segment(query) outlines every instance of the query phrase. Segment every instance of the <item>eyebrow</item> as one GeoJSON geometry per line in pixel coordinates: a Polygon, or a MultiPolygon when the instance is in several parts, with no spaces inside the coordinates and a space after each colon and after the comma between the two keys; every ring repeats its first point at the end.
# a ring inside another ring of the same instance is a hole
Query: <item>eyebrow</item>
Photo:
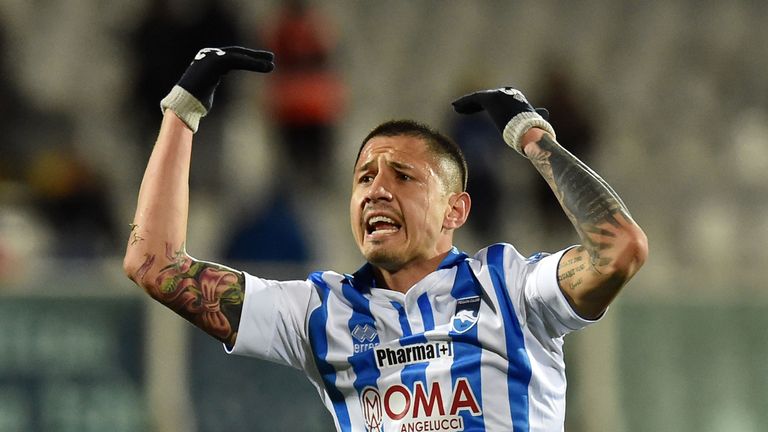
{"type": "MultiPolygon", "coordinates": [[[[399,170],[416,170],[414,165],[396,161],[388,161],[385,163],[389,166],[399,170]]],[[[374,160],[369,160],[359,167],[355,172],[359,172],[368,170],[370,166],[374,163],[374,160]]]]}

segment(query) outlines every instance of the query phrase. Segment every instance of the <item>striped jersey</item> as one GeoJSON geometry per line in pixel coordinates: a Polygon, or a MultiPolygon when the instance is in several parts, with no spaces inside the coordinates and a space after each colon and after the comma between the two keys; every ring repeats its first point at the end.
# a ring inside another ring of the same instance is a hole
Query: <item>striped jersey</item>
{"type": "Polygon", "coordinates": [[[470,257],[454,248],[434,271],[404,293],[375,287],[371,264],[366,264],[354,274],[341,274],[329,271],[312,273],[305,281],[271,281],[246,274],[246,290],[238,337],[230,352],[265,359],[302,369],[318,390],[339,431],[402,432],[441,431],[563,431],[566,382],[562,348],[564,335],[594,322],[578,317],[560,291],[557,281],[557,267],[564,250],[552,255],[540,253],[526,259],[509,244],[494,244],[470,257]]]}

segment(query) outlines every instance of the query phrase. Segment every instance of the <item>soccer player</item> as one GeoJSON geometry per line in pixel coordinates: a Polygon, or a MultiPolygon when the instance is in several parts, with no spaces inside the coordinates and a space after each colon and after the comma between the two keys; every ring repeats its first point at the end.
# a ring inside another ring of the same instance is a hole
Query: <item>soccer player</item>
{"type": "Polygon", "coordinates": [[[553,254],[539,253],[525,259],[508,243],[493,244],[470,256],[453,247],[453,234],[469,217],[471,201],[465,190],[468,172],[460,149],[447,138],[424,125],[409,121],[391,121],[378,126],[363,140],[354,168],[350,204],[351,230],[366,263],[354,273],[316,272],[305,280],[273,281],[193,258],[185,252],[188,203],[188,178],[193,136],[200,119],[211,107],[214,90],[221,76],[235,68],[267,73],[273,69],[272,53],[236,47],[201,50],[161,105],[164,110],[162,125],[142,183],[124,262],[125,273],[151,296],[219,340],[230,353],[262,358],[302,369],[318,391],[340,431],[559,431],[563,429],[566,382],[562,350],[563,336],[598,320],[623,286],[638,270],[647,257],[647,240],[622,201],[605,181],[560,145],[543,111],[534,109],[519,91],[509,88],[480,91],[463,97],[452,104],[458,113],[488,112],[508,145],[530,161],[550,185],[582,241],[553,254]]]}

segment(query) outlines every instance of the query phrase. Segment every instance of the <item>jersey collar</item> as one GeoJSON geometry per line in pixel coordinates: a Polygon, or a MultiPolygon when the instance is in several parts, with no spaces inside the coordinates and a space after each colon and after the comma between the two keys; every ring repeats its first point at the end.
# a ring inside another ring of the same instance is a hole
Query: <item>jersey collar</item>
{"type": "MultiPolygon", "coordinates": [[[[370,292],[370,288],[376,288],[373,265],[366,263],[353,274],[345,274],[344,277],[349,284],[358,291],[366,293],[370,292]]],[[[468,258],[467,254],[458,250],[454,245],[438,266],[436,270],[449,269],[468,258]]]]}

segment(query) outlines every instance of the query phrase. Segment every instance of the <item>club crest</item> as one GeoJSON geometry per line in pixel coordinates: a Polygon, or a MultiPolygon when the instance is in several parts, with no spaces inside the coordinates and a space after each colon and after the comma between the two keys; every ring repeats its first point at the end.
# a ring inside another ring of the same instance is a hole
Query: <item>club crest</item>
{"type": "Polygon", "coordinates": [[[458,333],[464,333],[474,327],[478,320],[478,315],[480,303],[480,299],[479,295],[474,297],[465,298],[457,300],[456,311],[451,320],[452,326],[452,330],[458,333]]]}

